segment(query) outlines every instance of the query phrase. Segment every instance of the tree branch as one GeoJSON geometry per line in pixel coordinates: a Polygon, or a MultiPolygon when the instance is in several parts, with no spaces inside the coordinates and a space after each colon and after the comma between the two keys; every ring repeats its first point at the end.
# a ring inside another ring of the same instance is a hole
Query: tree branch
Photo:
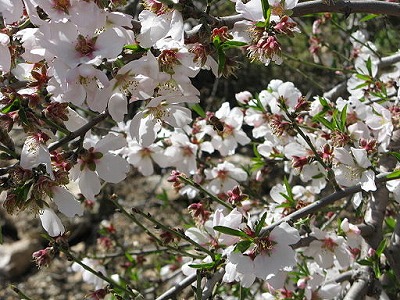
{"type": "Polygon", "coordinates": [[[388,260],[389,264],[395,275],[398,280],[400,280],[400,261],[397,256],[400,252],[400,214],[398,214],[397,217],[397,221],[395,229],[391,237],[389,246],[385,249],[384,253],[388,260]]]}
{"type": "Polygon", "coordinates": [[[181,291],[196,281],[197,275],[196,273],[187,277],[183,280],[161,295],[157,298],[155,299],[157,300],[161,300],[174,299],[175,296],[181,291]]]}
{"type": "Polygon", "coordinates": [[[400,5],[397,3],[388,2],[372,0],[354,0],[348,1],[338,0],[332,5],[324,4],[324,1],[310,1],[299,3],[293,10],[292,16],[297,17],[306,15],[310,14],[326,12],[338,13],[342,13],[348,15],[354,13],[364,13],[395,16],[400,16],[400,5]]]}
{"type": "Polygon", "coordinates": [[[369,286],[372,280],[372,278],[371,269],[368,267],[362,266],[358,272],[359,272],[357,277],[349,290],[343,300],[347,300],[362,299],[367,295],[368,289],[369,286]]]}
{"type": "Polygon", "coordinates": [[[217,272],[213,274],[213,276],[209,279],[207,281],[202,293],[202,299],[204,300],[209,299],[209,298],[212,294],[214,287],[223,277],[225,273],[225,270],[222,268],[220,268],[217,272]]]}
{"type": "MultiPolygon", "coordinates": [[[[324,207],[333,203],[345,197],[356,193],[362,191],[361,185],[357,185],[338,191],[315,202],[292,213],[273,223],[265,228],[261,232],[261,236],[265,235],[277,226],[278,226],[282,223],[287,222],[292,222],[318,211],[324,207]]],[[[384,177],[380,177],[375,180],[376,183],[383,183],[392,180],[399,179],[399,177],[391,178],[384,177]]]]}
{"type": "MultiPolygon", "coordinates": [[[[341,13],[347,15],[355,13],[366,13],[393,16],[400,16],[400,4],[374,0],[353,0],[349,1],[339,0],[332,5],[323,4],[323,1],[310,1],[299,3],[293,8],[291,17],[300,17],[306,15],[320,13],[325,13],[329,12],[334,13],[341,13]]],[[[225,26],[232,28],[235,23],[245,19],[240,15],[235,15],[213,19],[214,26],[220,27],[225,26]]]]}
{"type": "Polygon", "coordinates": [[[57,142],[53,144],[49,147],[49,152],[53,151],[77,137],[82,136],[88,131],[96,125],[108,117],[109,115],[108,111],[105,111],[97,116],[91,120],[86,124],[77,130],[71,133],[57,142]]]}

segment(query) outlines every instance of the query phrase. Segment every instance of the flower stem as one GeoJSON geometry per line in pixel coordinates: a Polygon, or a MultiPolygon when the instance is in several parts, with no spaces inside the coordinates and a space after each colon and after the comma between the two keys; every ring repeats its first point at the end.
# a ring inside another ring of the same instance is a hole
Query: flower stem
{"type": "Polygon", "coordinates": [[[215,195],[206,190],[206,189],[199,184],[188,178],[184,176],[178,176],[179,179],[185,183],[192,186],[193,187],[202,192],[208,196],[214,201],[222,205],[230,210],[233,210],[233,207],[228,204],[219,198],[215,195]]]}
{"type": "MultiPolygon", "coordinates": [[[[128,212],[123,206],[117,202],[119,201],[112,201],[112,202],[122,213],[136,224],[154,240],[157,244],[158,245],[163,245],[164,243],[155,235],[145,227],[143,223],[138,220],[137,219],[134,214],[128,212]]],[[[177,252],[185,255],[186,256],[191,257],[195,259],[200,258],[204,258],[187,252],[180,248],[176,248],[168,245],[164,245],[164,247],[175,252],[177,252]]],[[[148,215],[144,214],[142,214],[146,217],[148,215]]]]}
{"type": "Polygon", "coordinates": [[[207,254],[212,257],[213,261],[215,257],[215,254],[211,251],[202,246],[188,237],[184,234],[178,231],[179,230],[172,229],[159,222],[153,218],[150,214],[146,214],[140,210],[138,209],[132,209],[133,213],[137,213],[153,223],[158,227],[172,234],[177,236],[193,245],[194,246],[207,254]]]}

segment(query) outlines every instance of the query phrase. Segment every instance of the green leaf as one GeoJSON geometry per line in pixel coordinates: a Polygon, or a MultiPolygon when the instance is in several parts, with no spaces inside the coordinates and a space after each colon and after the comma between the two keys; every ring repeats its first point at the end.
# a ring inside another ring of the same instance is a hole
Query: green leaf
{"type": "Polygon", "coordinates": [[[224,51],[220,48],[218,48],[218,74],[222,74],[223,70],[224,70],[226,61],[226,56],[224,51]]]}
{"type": "Polygon", "coordinates": [[[269,24],[264,21],[258,21],[255,25],[256,27],[263,28],[267,27],[269,24]]]}
{"type": "Polygon", "coordinates": [[[128,261],[132,263],[135,261],[135,260],[131,254],[125,251],[124,254],[128,261]]]}
{"type": "Polygon", "coordinates": [[[250,240],[244,240],[246,241],[241,241],[235,245],[234,251],[242,253],[246,251],[250,246],[252,243],[252,241],[250,240]]]}
{"type": "Polygon", "coordinates": [[[188,265],[192,268],[199,269],[210,269],[214,268],[215,264],[215,262],[210,262],[212,263],[208,263],[194,264],[190,264],[188,265]]]}
{"type": "Polygon", "coordinates": [[[400,162],[400,152],[389,152],[389,154],[393,156],[400,162]]]}
{"type": "Polygon", "coordinates": [[[215,47],[216,48],[218,49],[219,48],[221,44],[221,40],[219,36],[217,34],[215,37],[214,35],[213,42],[213,43],[215,47]]]}
{"type": "Polygon", "coordinates": [[[261,0],[262,8],[263,12],[263,16],[266,21],[266,22],[264,23],[269,24],[269,21],[271,12],[268,0],[261,0]]]}
{"type": "Polygon", "coordinates": [[[393,172],[387,175],[386,174],[386,178],[390,179],[393,178],[400,178],[400,170],[397,170],[393,172]]]}
{"type": "Polygon", "coordinates": [[[205,118],[206,118],[206,114],[201,106],[197,103],[196,103],[192,105],[191,104],[190,108],[197,113],[200,117],[205,118]]]}
{"type": "Polygon", "coordinates": [[[225,49],[236,48],[242,47],[247,45],[247,43],[238,41],[227,41],[223,43],[222,43],[220,47],[222,47],[225,51],[225,49]]]}
{"type": "Polygon", "coordinates": [[[379,16],[380,15],[374,14],[369,14],[363,17],[363,18],[358,21],[360,22],[365,22],[375,18],[379,16]]]}
{"type": "Polygon", "coordinates": [[[10,103],[2,108],[0,112],[5,114],[14,111],[18,110],[20,107],[20,102],[18,98],[11,103],[10,103]]]}
{"type": "Polygon", "coordinates": [[[291,186],[290,185],[285,175],[284,180],[284,185],[287,192],[288,197],[293,201],[294,201],[294,197],[291,186]]]}
{"type": "Polygon", "coordinates": [[[373,265],[372,261],[365,259],[361,259],[363,260],[356,261],[361,265],[367,266],[371,266],[373,265]]]}
{"type": "Polygon", "coordinates": [[[333,131],[334,129],[335,131],[335,127],[332,122],[329,121],[324,118],[321,114],[318,114],[314,116],[313,119],[314,122],[318,122],[325,126],[327,128],[333,131]]]}
{"type": "Polygon", "coordinates": [[[145,48],[144,48],[137,44],[130,44],[128,45],[124,45],[123,48],[124,49],[130,50],[134,52],[135,53],[143,52],[147,52],[149,50],[145,48]]]}
{"type": "Polygon", "coordinates": [[[238,230],[223,226],[214,226],[213,229],[219,232],[229,235],[241,237],[248,238],[248,235],[245,233],[239,230],[238,230]]]}
{"type": "Polygon", "coordinates": [[[371,81],[371,77],[369,75],[361,74],[356,74],[356,77],[361,80],[365,81],[369,81],[367,82],[371,81]]]}
{"type": "Polygon", "coordinates": [[[386,218],[384,219],[385,221],[385,223],[391,232],[392,231],[395,229],[396,223],[396,222],[395,218],[391,217],[386,218]]]}
{"type": "Polygon", "coordinates": [[[262,229],[265,223],[265,221],[267,216],[267,212],[265,212],[262,216],[260,220],[257,223],[255,227],[255,234],[258,236],[262,229]]]}
{"type": "Polygon", "coordinates": [[[343,132],[345,132],[346,127],[347,111],[347,105],[348,107],[347,103],[343,108],[340,114],[340,127],[339,129],[343,132]]]}
{"type": "Polygon", "coordinates": [[[330,108],[328,103],[327,100],[323,97],[319,97],[319,100],[321,104],[324,108],[330,108]]]}
{"type": "Polygon", "coordinates": [[[376,248],[376,254],[379,256],[377,257],[381,256],[381,255],[384,251],[386,248],[387,244],[387,240],[385,239],[383,239],[378,246],[377,250],[376,248]]]}
{"type": "Polygon", "coordinates": [[[366,66],[369,74],[371,78],[373,77],[372,72],[372,61],[370,56],[369,56],[366,62],[366,66]]]}

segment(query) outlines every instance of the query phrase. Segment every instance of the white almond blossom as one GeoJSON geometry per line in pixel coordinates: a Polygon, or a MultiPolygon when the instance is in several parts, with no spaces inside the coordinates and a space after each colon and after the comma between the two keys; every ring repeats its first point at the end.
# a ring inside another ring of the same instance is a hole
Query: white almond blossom
{"type": "Polygon", "coordinates": [[[93,200],[100,191],[101,187],[100,178],[109,183],[117,183],[125,179],[126,175],[129,170],[129,165],[124,158],[111,152],[120,149],[126,145],[126,140],[121,136],[110,133],[96,142],[95,140],[85,139],[84,147],[87,149],[78,159],[78,163],[72,168],[70,173],[71,179],[78,182],[81,193],[89,200],[93,200]]]}
{"type": "Polygon", "coordinates": [[[309,246],[305,249],[303,253],[307,256],[312,257],[315,262],[322,268],[332,268],[336,258],[341,268],[346,269],[350,264],[351,260],[351,256],[347,248],[347,244],[345,238],[341,236],[337,236],[334,232],[326,232],[319,229],[320,228],[313,227],[310,236],[315,237],[317,240],[312,241],[309,246]]]}
{"type": "Polygon", "coordinates": [[[222,122],[224,129],[220,132],[213,131],[211,142],[215,150],[217,150],[224,156],[233,154],[238,146],[238,144],[245,145],[249,143],[250,141],[249,137],[246,135],[242,129],[243,119],[243,114],[239,107],[235,107],[230,109],[228,102],[224,102],[221,107],[214,115],[222,122]]]}
{"type": "Polygon", "coordinates": [[[211,180],[205,187],[215,194],[221,193],[225,193],[230,190],[231,190],[236,186],[238,186],[240,181],[245,181],[248,176],[246,172],[242,169],[237,167],[231,163],[225,161],[219,164],[215,167],[211,169],[206,169],[205,171],[206,179],[211,180]]]}
{"type": "Polygon", "coordinates": [[[285,276],[282,275],[293,268],[297,263],[296,252],[289,246],[296,243],[301,239],[298,231],[286,223],[283,223],[274,228],[268,236],[263,238],[259,238],[255,245],[250,248],[243,253],[235,251],[231,248],[227,258],[226,272],[223,278],[224,282],[231,282],[238,279],[243,287],[249,287],[254,281],[256,277],[267,281],[274,281],[274,289],[283,287],[285,276]],[[274,280],[276,277],[283,278],[283,280],[274,280]]]}
{"type": "Polygon", "coordinates": [[[364,149],[360,149],[352,147],[351,148],[350,152],[346,149],[342,147],[334,149],[334,156],[337,163],[333,167],[334,172],[337,183],[343,186],[348,187],[359,184],[361,184],[362,189],[367,192],[376,190],[375,179],[375,174],[372,170],[368,169],[371,165],[367,155],[367,151],[364,149]]]}

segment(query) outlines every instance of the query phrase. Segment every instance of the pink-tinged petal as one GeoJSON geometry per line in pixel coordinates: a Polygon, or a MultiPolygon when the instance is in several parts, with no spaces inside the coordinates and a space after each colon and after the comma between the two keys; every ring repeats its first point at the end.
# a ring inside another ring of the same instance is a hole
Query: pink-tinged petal
{"type": "Polygon", "coordinates": [[[215,113],[215,116],[223,121],[224,121],[227,116],[228,116],[230,111],[230,107],[228,102],[224,102],[221,106],[219,110],[215,113]]]}
{"type": "Polygon", "coordinates": [[[197,228],[195,227],[191,227],[185,231],[185,235],[188,237],[201,245],[205,245],[210,242],[209,241],[208,237],[201,231],[197,228]]]}
{"type": "Polygon", "coordinates": [[[154,172],[153,162],[150,157],[144,157],[143,159],[142,157],[141,163],[137,165],[138,170],[145,176],[149,176],[153,174],[154,172]]]}
{"type": "Polygon", "coordinates": [[[343,288],[340,283],[326,283],[321,286],[318,291],[318,296],[322,299],[333,299],[338,295],[340,294],[343,288]]]}
{"type": "Polygon", "coordinates": [[[168,20],[171,17],[170,14],[166,14],[159,16],[147,10],[143,10],[139,15],[139,20],[141,23],[141,33],[137,36],[137,40],[143,48],[149,48],[153,46],[157,41],[166,36],[170,27],[168,20]]]}
{"type": "Polygon", "coordinates": [[[342,147],[340,148],[336,148],[334,151],[334,156],[340,163],[351,166],[355,166],[355,163],[353,158],[349,151],[342,147]]]}
{"type": "Polygon", "coordinates": [[[0,11],[4,20],[5,24],[11,24],[15,22],[19,21],[22,16],[23,12],[23,6],[22,1],[18,0],[2,0],[4,1],[0,1],[1,5],[0,11]]]}
{"type": "Polygon", "coordinates": [[[96,173],[87,169],[84,169],[81,173],[81,175],[79,179],[79,187],[81,192],[85,197],[86,198],[90,200],[94,200],[96,195],[100,192],[101,188],[100,180],[99,179],[96,173]]]}
{"type": "Polygon", "coordinates": [[[291,227],[288,223],[284,222],[272,230],[270,236],[271,237],[273,241],[277,242],[279,244],[287,245],[291,245],[296,243],[300,240],[300,236],[298,230],[293,227],[291,227]]]}
{"type": "Polygon", "coordinates": [[[362,198],[362,193],[360,192],[355,194],[354,195],[352,198],[352,202],[354,207],[357,208],[359,207],[362,202],[363,196],[362,198]]]}
{"type": "Polygon", "coordinates": [[[48,150],[47,146],[44,145],[37,142],[34,137],[28,137],[25,142],[23,148],[21,152],[21,156],[20,165],[22,168],[32,170],[32,168],[39,166],[40,164],[44,164],[46,167],[46,171],[49,175],[51,179],[54,179],[54,175],[51,164],[50,154],[48,150]]]}
{"type": "Polygon", "coordinates": [[[69,217],[74,217],[75,215],[82,216],[83,214],[83,208],[80,202],[68,191],[64,188],[60,187],[56,186],[58,187],[53,188],[52,193],[53,191],[53,200],[56,204],[58,208],[58,210],[66,216],[69,217]]]}
{"type": "Polygon", "coordinates": [[[117,155],[109,154],[111,153],[106,153],[96,164],[96,171],[101,179],[107,182],[113,183],[117,183],[121,181],[126,178],[126,174],[128,173],[129,169],[129,165],[125,159],[117,155]]]}
{"type": "Polygon", "coordinates": [[[172,13],[171,23],[170,24],[170,28],[168,32],[168,36],[169,34],[174,40],[183,42],[184,34],[184,29],[183,31],[184,25],[182,15],[179,11],[175,10],[172,13]]]}
{"type": "Polygon", "coordinates": [[[368,168],[370,165],[371,167],[371,162],[369,160],[367,155],[367,151],[364,149],[359,149],[351,147],[351,151],[358,165],[362,167],[363,168],[368,168]]]}
{"type": "Polygon", "coordinates": [[[176,106],[178,105],[174,105],[170,107],[169,112],[170,116],[166,116],[164,121],[176,128],[181,128],[188,124],[192,121],[191,114],[191,110],[184,107],[176,106]]]}
{"type": "Polygon", "coordinates": [[[124,34],[120,28],[110,28],[103,32],[97,37],[96,42],[96,46],[100,49],[94,52],[94,54],[99,56],[103,58],[112,59],[116,58],[121,52],[124,46],[127,42],[124,34]],[[112,47],[109,46],[112,45],[112,47]]]}
{"type": "Polygon", "coordinates": [[[139,113],[135,115],[130,124],[130,133],[132,138],[136,139],[138,143],[144,147],[149,147],[154,141],[156,137],[156,134],[159,128],[159,124],[155,121],[151,115],[145,116],[143,112],[139,112],[139,113]]]}
{"type": "Polygon", "coordinates": [[[223,282],[232,282],[236,280],[236,276],[237,274],[236,269],[236,265],[235,265],[230,262],[228,262],[225,267],[225,273],[223,277],[223,282]]]}
{"type": "Polygon", "coordinates": [[[248,256],[241,254],[243,253],[232,252],[229,256],[229,261],[234,264],[236,265],[236,270],[241,273],[246,274],[254,274],[254,263],[252,259],[248,256]]]}
{"type": "Polygon", "coordinates": [[[368,171],[363,172],[361,179],[361,187],[364,191],[368,192],[369,191],[376,191],[377,188],[375,182],[375,174],[372,170],[368,170],[368,171]]]}
{"type": "Polygon", "coordinates": [[[244,4],[241,0],[237,0],[236,3],[236,11],[242,15],[242,17],[248,20],[255,21],[260,21],[264,19],[260,0],[253,0],[249,1],[244,4]]]}
{"type": "Polygon", "coordinates": [[[8,46],[9,38],[7,35],[0,33],[0,71],[3,71],[1,72],[6,73],[10,71],[11,65],[11,57],[10,52],[8,46]]]}
{"type": "Polygon", "coordinates": [[[257,277],[253,274],[244,274],[241,278],[240,282],[241,286],[245,287],[246,288],[250,288],[251,284],[252,286],[254,282],[256,278],[257,277]]]}
{"type": "Polygon", "coordinates": [[[238,143],[242,145],[246,145],[246,144],[250,143],[251,139],[242,131],[234,131],[234,137],[238,143]]]}
{"type": "Polygon", "coordinates": [[[39,217],[41,221],[43,227],[51,237],[56,237],[64,233],[65,229],[59,217],[55,214],[53,210],[49,208],[44,208],[43,210],[39,212],[39,217]]]}
{"type": "Polygon", "coordinates": [[[343,269],[347,269],[349,267],[351,260],[351,256],[349,252],[343,247],[335,247],[335,255],[340,265],[343,269]]]}
{"type": "Polygon", "coordinates": [[[112,133],[108,133],[107,135],[102,138],[96,143],[95,147],[96,151],[103,153],[107,153],[109,151],[121,149],[123,147],[127,145],[126,139],[121,136],[122,135],[117,135],[112,133]]]}
{"type": "Polygon", "coordinates": [[[128,113],[127,106],[127,100],[125,96],[121,93],[114,93],[109,100],[108,107],[109,112],[114,121],[118,122],[122,122],[124,119],[124,115],[128,113]]]}

